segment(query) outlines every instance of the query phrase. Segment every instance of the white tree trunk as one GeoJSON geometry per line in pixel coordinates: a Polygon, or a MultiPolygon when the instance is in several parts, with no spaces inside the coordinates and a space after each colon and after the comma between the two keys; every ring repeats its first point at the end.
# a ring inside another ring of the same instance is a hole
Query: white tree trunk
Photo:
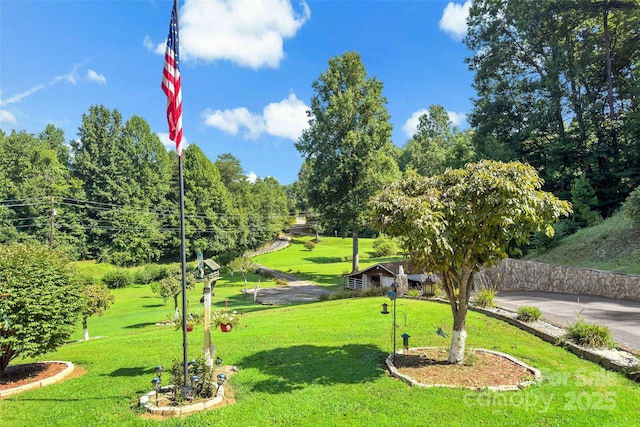
{"type": "Polygon", "coordinates": [[[89,339],[89,333],[88,329],[87,320],[85,319],[84,318],[82,323],[83,327],[83,333],[84,341],[88,341],[89,339]]]}
{"type": "Polygon", "coordinates": [[[455,364],[462,364],[464,359],[465,345],[467,335],[466,331],[463,329],[459,331],[454,330],[452,334],[451,346],[449,354],[448,363],[455,364]]]}

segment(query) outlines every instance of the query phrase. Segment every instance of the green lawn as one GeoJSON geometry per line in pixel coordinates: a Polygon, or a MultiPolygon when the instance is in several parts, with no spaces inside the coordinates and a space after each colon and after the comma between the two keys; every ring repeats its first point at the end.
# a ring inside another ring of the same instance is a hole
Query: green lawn
{"type": "MultiPolygon", "coordinates": [[[[172,314],[173,308],[152,294],[148,286],[137,285],[113,291],[117,301],[102,317],[89,320],[90,335],[105,337],[84,342],[73,342],[37,360],[70,360],[86,373],[64,382],[0,400],[0,426],[106,426],[151,425],[174,426],[478,426],[640,426],[640,387],[619,374],[611,373],[505,323],[471,311],[468,320],[468,346],[498,350],[512,355],[541,370],[546,380],[523,391],[502,393],[443,388],[417,389],[389,376],[381,363],[393,349],[391,317],[380,314],[384,297],[349,299],[290,306],[258,307],[242,294],[243,280],[237,275],[221,279],[215,289],[214,303],[218,307],[228,306],[243,313],[242,323],[230,333],[213,332],[213,340],[225,365],[235,365],[240,369],[229,381],[237,396],[236,404],[206,412],[160,421],[141,416],[137,403],[141,395],[150,391],[156,365],[168,366],[182,354],[182,332],[154,325],[172,314]]],[[[434,302],[399,299],[397,336],[408,332],[412,346],[447,346],[449,341],[434,333],[439,326],[451,333],[450,307],[434,302]]],[[[322,252],[322,241],[314,251],[300,251],[298,245],[260,258],[260,264],[314,273],[309,264],[325,258],[348,256],[350,244],[342,254],[335,246],[328,253],[322,252]]],[[[188,335],[191,358],[200,355],[203,339],[201,326],[188,335]]],[[[201,284],[189,293],[190,311],[200,310],[201,284]]],[[[325,268],[349,265],[339,261],[316,264],[319,277],[331,276],[325,268]]],[[[80,326],[72,339],[81,338],[80,326]]],[[[252,275],[250,286],[260,279],[252,275]]]]}
{"type": "MultiPolygon", "coordinates": [[[[304,237],[294,238],[291,242],[291,246],[286,249],[255,257],[254,261],[260,264],[307,279],[319,285],[324,286],[331,290],[339,290],[343,288],[345,283],[344,275],[350,273],[352,268],[352,238],[344,238],[326,237],[322,236],[313,250],[309,250],[304,247],[304,243],[314,237],[304,237]]],[[[359,239],[359,264],[361,269],[380,262],[388,262],[400,260],[400,257],[376,257],[373,247],[373,239],[359,239]]]]}

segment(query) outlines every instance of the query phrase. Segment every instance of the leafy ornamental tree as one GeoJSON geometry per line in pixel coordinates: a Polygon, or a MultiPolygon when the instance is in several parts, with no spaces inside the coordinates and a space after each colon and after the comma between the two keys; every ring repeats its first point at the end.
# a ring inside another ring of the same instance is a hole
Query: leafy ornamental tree
{"type": "Polygon", "coordinates": [[[550,224],[571,211],[570,203],[558,199],[550,193],[541,191],[542,181],[532,167],[518,162],[504,163],[492,161],[467,164],[463,169],[447,170],[444,174],[432,177],[421,177],[411,173],[402,180],[395,182],[372,199],[376,220],[387,233],[400,237],[412,265],[425,271],[437,271],[441,276],[444,290],[450,302],[454,323],[448,363],[459,364],[463,363],[466,335],[465,327],[468,304],[473,285],[473,275],[484,267],[491,267],[507,256],[506,249],[510,243],[521,244],[528,242],[532,232],[544,231],[552,236],[553,228],[550,224]]]}
{"type": "Polygon", "coordinates": [[[88,318],[95,316],[101,316],[110,306],[114,301],[114,297],[110,292],[109,288],[104,285],[86,284],[82,293],[83,297],[83,304],[81,312],[83,331],[83,336],[85,341],[89,340],[89,334],[87,322],[88,318]]]}
{"type": "Polygon", "coordinates": [[[242,256],[230,261],[229,268],[234,272],[238,272],[242,275],[244,282],[244,288],[245,294],[247,291],[247,278],[249,273],[255,271],[259,266],[250,258],[246,256],[242,256]]]}
{"type": "Polygon", "coordinates": [[[309,117],[309,127],[304,130],[295,147],[303,155],[311,170],[307,190],[310,205],[319,213],[325,222],[352,232],[353,244],[353,271],[359,270],[358,247],[358,231],[367,224],[369,198],[383,187],[383,183],[398,176],[398,166],[391,155],[393,148],[390,138],[392,129],[385,105],[387,101],[382,94],[383,83],[374,78],[367,77],[365,68],[357,51],[347,53],[329,59],[329,69],[311,85],[316,93],[312,98],[310,109],[307,113],[309,117]]]}
{"type": "MultiPolygon", "coordinates": [[[[152,291],[163,298],[165,303],[170,298],[172,298],[174,303],[174,317],[176,320],[180,319],[179,312],[178,298],[182,291],[182,272],[180,267],[176,266],[168,270],[165,277],[158,282],[152,282],[151,287],[152,291]]],[[[186,285],[187,289],[193,288],[195,284],[195,277],[191,274],[186,274],[186,285]]]]}
{"type": "Polygon", "coordinates": [[[74,330],[81,307],[81,289],[76,277],[67,260],[58,251],[51,251],[45,246],[37,244],[13,244],[0,247],[0,375],[4,372],[10,361],[17,357],[35,357],[56,349],[66,341],[74,330]]]}

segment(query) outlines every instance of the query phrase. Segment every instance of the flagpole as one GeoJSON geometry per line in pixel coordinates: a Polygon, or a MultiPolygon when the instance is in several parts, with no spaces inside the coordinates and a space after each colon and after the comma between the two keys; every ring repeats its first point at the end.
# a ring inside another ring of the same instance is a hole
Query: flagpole
{"type": "MultiPolygon", "coordinates": [[[[183,155],[184,151],[180,149],[179,155],[179,161],[180,212],[181,234],[181,267],[182,289],[182,324],[183,346],[183,363],[184,385],[185,388],[189,386],[188,369],[188,350],[187,327],[187,297],[186,274],[186,237],[185,226],[184,203],[184,189],[183,166],[183,155]]],[[[174,0],[176,35],[179,31],[179,23],[178,0],[174,0]]],[[[179,36],[176,45],[176,50],[179,50],[179,36]]]]}
{"type": "Polygon", "coordinates": [[[167,98],[167,117],[169,128],[169,138],[176,143],[176,152],[178,156],[179,172],[179,194],[180,212],[181,246],[182,308],[183,356],[184,386],[186,390],[189,386],[188,367],[187,313],[186,258],[185,216],[184,210],[183,145],[181,77],[179,67],[179,37],[178,14],[178,0],[174,0],[165,54],[162,83],[161,87],[167,98]]]}
{"type": "Polygon", "coordinates": [[[183,156],[179,155],[179,176],[180,198],[180,211],[181,233],[181,262],[182,284],[182,323],[183,345],[183,362],[184,384],[185,388],[189,385],[188,374],[188,350],[187,327],[187,299],[186,276],[186,246],[184,206],[184,190],[183,167],[183,156]]]}

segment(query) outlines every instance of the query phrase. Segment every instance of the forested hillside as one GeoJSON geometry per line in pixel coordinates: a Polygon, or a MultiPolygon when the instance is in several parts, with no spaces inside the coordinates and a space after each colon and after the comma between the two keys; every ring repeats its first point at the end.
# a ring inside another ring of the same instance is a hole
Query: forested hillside
{"type": "MultiPolygon", "coordinates": [[[[177,155],[165,148],[143,118],[134,116],[125,121],[117,110],[112,111],[102,106],[93,106],[83,116],[77,139],[68,144],[61,130],[49,124],[39,136],[17,131],[7,135],[0,131],[0,244],[22,241],[38,241],[63,250],[73,259],[95,259],[120,265],[137,265],[154,261],[179,259],[180,223],[177,155]]],[[[239,161],[230,155],[221,156],[215,164],[205,156],[196,144],[190,144],[184,155],[185,209],[187,249],[189,259],[201,250],[209,256],[231,257],[248,249],[257,248],[277,235],[288,222],[287,200],[283,189],[274,178],[259,179],[254,183],[248,183],[239,161]]]]}
{"type": "MultiPolygon", "coordinates": [[[[284,188],[272,177],[248,183],[239,160],[226,153],[212,163],[195,144],[189,144],[184,159],[186,227],[188,258],[200,250],[222,261],[271,240],[286,224],[291,213],[309,211],[313,229],[354,236],[354,270],[357,266],[357,236],[372,232],[368,214],[370,197],[406,172],[430,176],[483,159],[529,163],[544,180],[544,190],[572,203],[574,213],[556,227],[558,237],[563,238],[612,216],[640,183],[640,0],[474,0],[469,13],[466,43],[470,53],[466,63],[474,73],[475,96],[469,118],[471,129],[454,128],[443,106],[434,103],[419,119],[417,131],[408,141],[393,141],[382,81],[368,75],[359,53],[351,52],[329,59],[329,68],[311,85],[316,93],[312,99],[308,127],[295,145],[304,159],[298,181],[284,188]]],[[[127,266],[179,257],[178,171],[176,154],[168,152],[143,118],[134,116],[125,121],[118,111],[92,105],[82,119],[78,135],[66,136],[52,124],[37,136],[24,132],[0,133],[0,243],[34,240],[62,249],[75,259],[97,259],[127,266]]],[[[535,239],[528,251],[551,245],[543,239],[535,239]]]]}

